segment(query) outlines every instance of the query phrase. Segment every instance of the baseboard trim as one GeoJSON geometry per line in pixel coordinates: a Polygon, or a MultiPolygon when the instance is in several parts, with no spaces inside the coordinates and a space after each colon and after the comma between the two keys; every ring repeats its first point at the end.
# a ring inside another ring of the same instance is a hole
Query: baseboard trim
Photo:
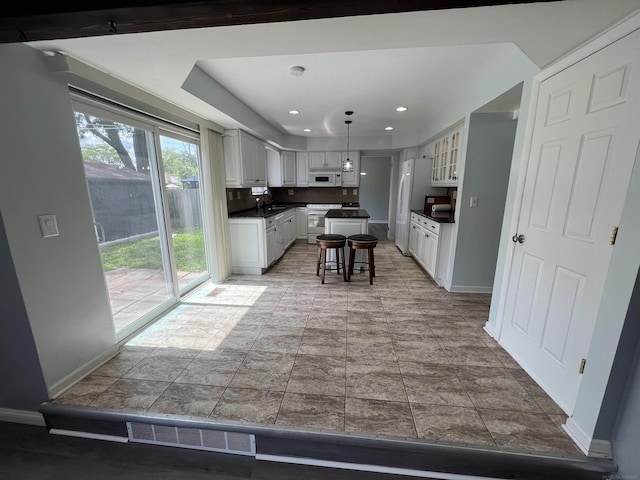
{"type": "Polygon", "coordinates": [[[61,395],[65,391],[74,385],[93,371],[114,357],[119,351],[118,345],[113,345],[104,352],[83,365],[48,388],[49,397],[54,399],[61,395]]]}
{"type": "Polygon", "coordinates": [[[496,334],[495,326],[492,324],[488,322],[487,321],[483,327],[483,329],[493,338],[495,338],[496,334]]]}
{"type": "Polygon", "coordinates": [[[257,454],[255,459],[266,461],[304,465],[316,466],[368,472],[392,474],[418,477],[423,478],[443,480],[495,480],[495,478],[464,475],[441,472],[427,471],[400,468],[366,464],[349,463],[298,457],[292,457],[264,454],[257,454]]]}
{"type": "Polygon", "coordinates": [[[43,415],[38,412],[1,408],[0,409],[0,421],[38,426],[46,426],[43,415]]]}
{"type": "Polygon", "coordinates": [[[597,439],[593,439],[574,421],[572,417],[568,417],[566,424],[562,425],[563,430],[568,434],[584,454],[590,457],[595,458],[612,459],[612,447],[610,441],[597,439]]]}
{"type": "Polygon", "coordinates": [[[126,437],[93,433],[53,428],[51,428],[48,433],[52,434],[82,438],[109,441],[120,443],[128,443],[130,438],[126,437]]]}
{"type": "Polygon", "coordinates": [[[490,294],[493,292],[493,287],[473,286],[456,286],[449,284],[445,283],[445,287],[449,292],[456,293],[469,293],[490,294]]]}

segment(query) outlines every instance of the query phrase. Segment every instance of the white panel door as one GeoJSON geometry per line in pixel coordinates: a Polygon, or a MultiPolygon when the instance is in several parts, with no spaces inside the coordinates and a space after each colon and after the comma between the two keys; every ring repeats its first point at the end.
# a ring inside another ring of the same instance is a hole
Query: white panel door
{"type": "Polygon", "coordinates": [[[512,265],[500,342],[569,415],[573,412],[581,377],[579,371],[580,360],[587,356],[613,247],[610,243],[611,230],[618,225],[640,138],[638,123],[640,118],[640,32],[635,32],[567,69],[543,81],[540,86],[517,235],[524,235],[524,243],[516,243],[512,265]]]}

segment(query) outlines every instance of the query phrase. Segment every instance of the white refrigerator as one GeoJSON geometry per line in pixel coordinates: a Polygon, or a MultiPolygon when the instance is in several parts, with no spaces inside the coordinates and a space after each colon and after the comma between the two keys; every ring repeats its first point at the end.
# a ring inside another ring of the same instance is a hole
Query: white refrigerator
{"type": "Polygon", "coordinates": [[[399,179],[396,221],[395,241],[396,245],[404,255],[409,255],[409,242],[411,214],[411,210],[417,209],[422,211],[424,208],[425,196],[433,194],[443,190],[431,188],[431,161],[422,158],[416,159],[411,158],[401,162],[399,168],[399,179]]]}

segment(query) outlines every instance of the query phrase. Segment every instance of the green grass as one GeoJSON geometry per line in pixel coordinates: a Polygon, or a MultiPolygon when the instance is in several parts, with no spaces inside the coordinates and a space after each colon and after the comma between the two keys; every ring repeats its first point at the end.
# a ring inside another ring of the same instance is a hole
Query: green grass
{"type": "MultiPolygon", "coordinates": [[[[160,270],[163,268],[159,237],[148,238],[124,242],[118,244],[101,247],[103,266],[105,271],[121,268],[144,268],[160,270]]],[[[204,252],[204,245],[203,232],[198,229],[187,232],[180,232],[175,234],[173,241],[176,258],[177,269],[185,271],[206,271],[206,264],[204,252]]]]}

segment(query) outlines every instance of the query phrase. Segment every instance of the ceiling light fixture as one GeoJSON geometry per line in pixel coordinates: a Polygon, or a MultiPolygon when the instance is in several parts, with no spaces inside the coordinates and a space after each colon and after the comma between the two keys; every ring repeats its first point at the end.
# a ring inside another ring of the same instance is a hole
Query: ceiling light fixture
{"type": "Polygon", "coordinates": [[[395,109],[398,112],[404,112],[408,110],[408,108],[404,106],[400,106],[395,109]]]}
{"type": "Polygon", "coordinates": [[[307,132],[311,132],[311,129],[307,128],[306,128],[302,131],[307,132]]]}
{"type": "Polygon", "coordinates": [[[385,127],[385,129],[386,131],[390,131],[394,129],[392,126],[389,126],[385,127]]]}
{"type": "Polygon", "coordinates": [[[300,113],[298,110],[291,110],[287,113],[294,115],[296,115],[300,113]]]}
{"type": "Polygon", "coordinates": [[[350,125],[352,122],[349,117],[355,112],[351,111],[346,111],[345,113],[348,117],[348,119],[344,121],[347,126],[347,147],[346,158],[343,162],[343,166],[342,170],[345,172],[350,172],[354,170],[353,163],[349,157],[350,125]]]}
{"type": "Polygon", "coordinates": [[[305,71],[305,68],[301,66],[291,66],[289,70],[291,75],[297,77],[302,76],[305,71]]]}

